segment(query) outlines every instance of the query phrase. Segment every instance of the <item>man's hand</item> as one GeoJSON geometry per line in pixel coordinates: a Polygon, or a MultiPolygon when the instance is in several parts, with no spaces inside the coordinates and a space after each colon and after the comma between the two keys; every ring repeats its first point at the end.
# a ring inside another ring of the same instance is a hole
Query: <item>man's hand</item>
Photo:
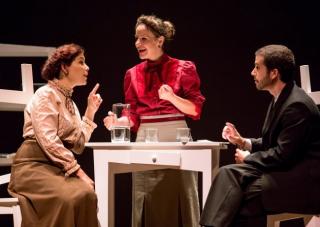
{"type": "Polygon", "coordinates": [[[243,159],[244,160],[246,156],[250,155],[250,152],[246,150],[236,149],[235,158],[236,163],[243,163],[243,159]]]}
{"type": "Polygon", "coordinates": [[[231,143],[238,146],[238,147],[243,148],[245,143],[245,139],[242,137],[241,136],[235,127],[232,123],[226,122],[226,124],[223,129],[222,134],[222,138],[227,140],[231,143]]]}

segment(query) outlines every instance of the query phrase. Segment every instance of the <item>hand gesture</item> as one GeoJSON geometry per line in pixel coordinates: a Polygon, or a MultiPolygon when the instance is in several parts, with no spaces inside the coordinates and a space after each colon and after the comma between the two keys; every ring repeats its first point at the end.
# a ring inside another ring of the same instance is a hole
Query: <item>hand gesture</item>
{"type": "Polygon", "coordinates": [[[127,126],[131,127],[130,122],[127,116],[121,116],[119,119],[113,112],[109,111],[108,114],[108,116],[103,119],[105,127],[109,130],[111,130],[113,126],[127,126]]]}
{"type": "Polygon", "coordinates": [[[112,126],[116,123],[117,118],[115,114],[113,112],[109,111],[108,114],[108,116],[103,119],[104,124],[107,129],[110,130],[111,130],[112,126]]]}
{"type": "Polygon", "coordinates": [[[242,148],[245,142],[244,138],[242,137],[241,136],[235,127],[232,123],[226,122],[226,124],[223,129],[222,134],[222,138],[227,140],[232,143],[232,144],[237,145],[242,148]]]}
{"type": "Polygon", "coordinates": [[[159,98],[165,100],[170,101],[171,98],[175,95],[172,88],[168,85],[165,84],[161,86],[158,91],[159,98]]]}
{"type": "Polygon", "coordinates": [[[102,99],[99,93],[96,93],[100,85],[98,82],[89,94],[88,97],[88,103],[87,107],[92,113],[93,114],[98,110],[103,100],[102,99]]]}
{"type": "Polygon", "coordinates": [[[244,158],[250,154],[250,152],[246,150],[236,149],[235,158],[235,162],[239,164],[244,162],[244,158]]]}

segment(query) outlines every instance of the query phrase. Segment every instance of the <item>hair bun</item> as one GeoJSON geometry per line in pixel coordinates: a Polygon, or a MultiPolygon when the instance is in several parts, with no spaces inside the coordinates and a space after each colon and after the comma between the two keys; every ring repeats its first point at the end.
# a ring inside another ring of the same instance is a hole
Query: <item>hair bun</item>
{"type": "Polygon", "coordinates": [[[163,21],[164,26],[167,34],[167,37],[168,39],[172,39],[175,34],[175,29],[173,24],[169,21],[163,21]]]}

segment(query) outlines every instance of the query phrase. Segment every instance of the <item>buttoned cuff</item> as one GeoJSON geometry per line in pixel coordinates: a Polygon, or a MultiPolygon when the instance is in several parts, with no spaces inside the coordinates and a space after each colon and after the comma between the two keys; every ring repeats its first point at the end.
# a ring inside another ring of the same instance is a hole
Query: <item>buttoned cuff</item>
{"type": "Polygon", "coordinates": [[[97,126],[98,125],[86,117],[84,116],[83,115],[82,120],[83,122],[87,124],[90,128],[95,129],[97,126]]]}
{"type": "Polygon", "coordinates": [[[80,166],[75,159],[70,166],[71,166],[70,168],[66,169],[65,170],[65,176],[67,177],[74,173],[75,172],[80,168],[80,166]]]}

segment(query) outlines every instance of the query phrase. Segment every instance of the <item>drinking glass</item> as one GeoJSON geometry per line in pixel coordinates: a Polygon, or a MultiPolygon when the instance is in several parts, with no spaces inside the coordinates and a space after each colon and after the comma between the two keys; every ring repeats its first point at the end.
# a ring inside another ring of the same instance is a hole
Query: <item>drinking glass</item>
{"type": "Polygon", "coordinates": [[[158,142],[158,129],[156,128],[146,128],[145,131],[145,142],[150,143],[154,142],[158,142]]]}
{"type": "Polygon", "coordinates": [[[183,143],[184,144],[185,144],[190,141],[191,136],[190,132],[190,128],[177,128],[176,140],[183,143]]]}

